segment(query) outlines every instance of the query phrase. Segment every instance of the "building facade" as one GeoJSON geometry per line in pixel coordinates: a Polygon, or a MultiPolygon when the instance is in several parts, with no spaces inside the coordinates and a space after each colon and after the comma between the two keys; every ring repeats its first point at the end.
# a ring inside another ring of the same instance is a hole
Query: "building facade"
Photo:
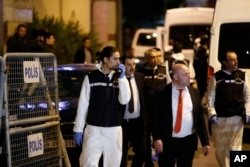
{"type": "Polygon", "coordinates": [[[86,33],[93,31],[97,34],[97,37],[100,43],[104,45],[111,45],[119,48],[119,42],[116,41],[121,41],[118,36],[121,30],[121,22],[119,25],[119,17],[121,12],[117,12],[118,6],[121,2],[121,0],[57,0],[3,0],[3,19],[5,27],[4,34],[5,39],[10,35],[14,33],[18,24],[32,22],[32,16],[35,9],[38,13],[38,17],[42,18],[46,16],[53,16],[62,19],[66,22],[73,19],[80,22],[81,29],[86,33]]]}

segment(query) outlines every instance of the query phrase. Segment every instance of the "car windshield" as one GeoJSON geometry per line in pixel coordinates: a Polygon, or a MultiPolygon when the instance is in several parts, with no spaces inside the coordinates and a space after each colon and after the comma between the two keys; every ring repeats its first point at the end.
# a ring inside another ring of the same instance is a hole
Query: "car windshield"
{"type": "Polygon", "coordinates": [[[241,68],[250,68],[250,47],[249,43],[250,35],[250,23],[228,23],[226,24],[222,24],[220,28],[219,46],[218,57],[223,54],[226,50],[232,50],[236,52],[238,56],[238,67],[241,68]]]}
{"type": "Polygon", "coordinates": [[[210,35],[210,25],[179,25],[175,26],[171,26],[170,29],[170,36],[169,34],[170,40],[168,41],[173,41],[171,42],[177,41],[182,43],[183,47],[183,49],[193,49],[194,44],[194,40],[200,36],[203,35],[207,36],[209,39],[210,35]]]}
{"type": "Polygon", "coordinates": [[[80,95],[81,88],[82,84],[85,74],[84,72],[76,71],[59,71],[58,74],[58,81],[59,97],[79,97],[80,95]]]}
{"type": "Polygon", "coordinates": [[[156,46],[156,35],[157,37],[156,33],[141,33],[139,36],[137,43],[137,45],[150,46],[156,46]]]}

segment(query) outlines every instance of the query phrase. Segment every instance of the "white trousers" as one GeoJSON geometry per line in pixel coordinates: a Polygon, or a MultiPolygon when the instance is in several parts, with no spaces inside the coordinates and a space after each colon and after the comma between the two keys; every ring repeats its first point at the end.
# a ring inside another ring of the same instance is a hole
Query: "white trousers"
{"type": "Polygon", "coordinates": [[[103,167],[119,167],[121,162],[122,152],[122,130],[121,126],[113,127],[99,127],[95,126],[87,125],[84,131],[82,150],[82,152],[79,159],[80,163],[80,167],[98,167],[99,160],[102,154],[103,154],[103,167]]]}
{"type": "Polygon", "coordinates": [[[219,117],[218,120],[218,125],[212,125],[212,134],[216,150],[215,151],[216,158],[218,162],[220,167],[230,167],[230,151],[238,151],[242,150],[242,145],[243,129],[244,125],[243,124],[242,117],[238,116],[232,116],[234,117],[229,117],[223,118],[225,117],[219,117]]]}

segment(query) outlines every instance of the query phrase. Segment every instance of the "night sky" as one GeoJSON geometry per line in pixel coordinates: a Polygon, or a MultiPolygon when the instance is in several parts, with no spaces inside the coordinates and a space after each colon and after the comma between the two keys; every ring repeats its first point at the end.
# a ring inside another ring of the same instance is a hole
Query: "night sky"
{"type": "Polygon", "coordinates": [[[155,24],[153,23],[157,20],[163,19],[164,21],[165,13],[166,9],[177,8],[183,6],[198,6],[206,4],[207,7],[214,7],[216,0],[122,0],[124,25],[141,26],[143,27],[143,25],[139,25],[146,22],[150,24],[155,24]]]}
{"type": "Polygon", "coordinates": [[[122,1],[123,9],[123,15],[124,23],[127,24],[131,25],[132,24],[139,24],[142,22],[149,22],[154,23],[154,21],[159,19],[160,17],[165,16],[165,12],[167,8],[174,8],[179,7],[183,0],[124,0],[122,1]]]}

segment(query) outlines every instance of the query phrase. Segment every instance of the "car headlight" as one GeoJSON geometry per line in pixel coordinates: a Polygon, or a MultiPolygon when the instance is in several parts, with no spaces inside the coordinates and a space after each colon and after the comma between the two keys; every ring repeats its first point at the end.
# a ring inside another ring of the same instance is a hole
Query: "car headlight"
{"type": "Polygon", "coordinates": [[[69,104],[70,105],[68,101],[60,101],[59,104],[59,111],[65,110],[69,108],[69,104]]]}
{"type": "Polygon", "coordinates": [[[20,104],[19,107],[20,109],[32,111],[36,108],[36,105],[31,103],[27,103],[23,104],[20,104]]]}

